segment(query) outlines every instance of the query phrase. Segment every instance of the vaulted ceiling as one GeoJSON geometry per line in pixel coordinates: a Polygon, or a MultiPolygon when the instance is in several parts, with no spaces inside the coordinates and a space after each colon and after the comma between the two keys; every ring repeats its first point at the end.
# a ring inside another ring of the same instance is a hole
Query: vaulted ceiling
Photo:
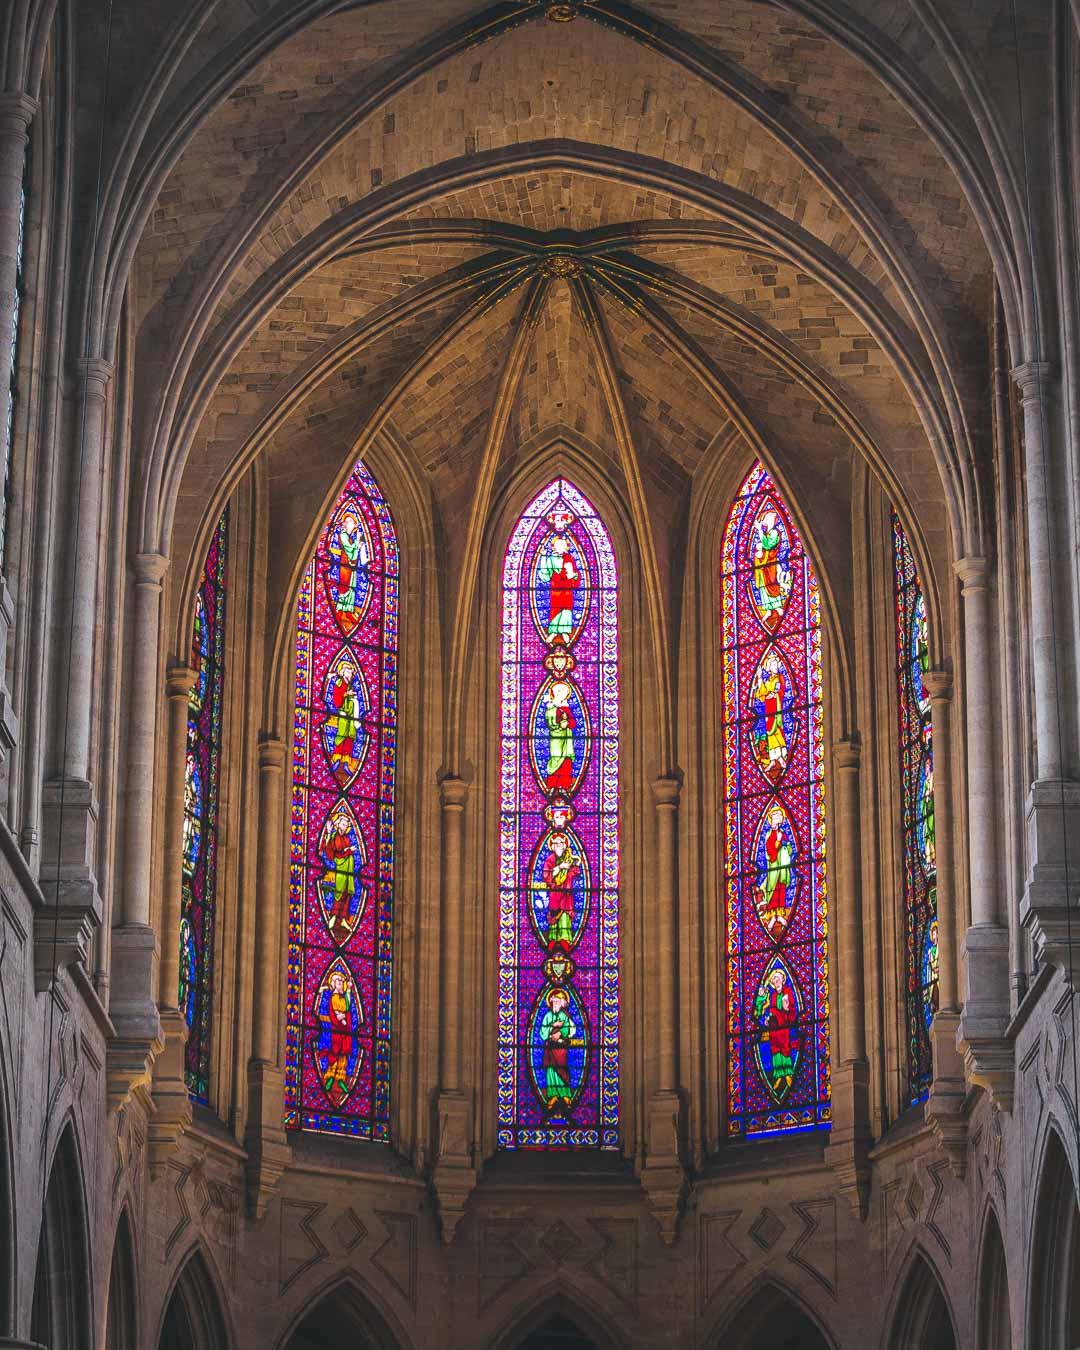
{"type": "Polygon", "coordinates": [[[169,57],[168,77],[150,100],[132,53],[153,51],[154,6],[133,9],[117,87],[144,101],[147,126],[117,211],[113,271],[134,260],[129,293],[138,362],[134,423],[147,462],[141,529],[178,557],[196,549],[214,504],[257,456],[266,462],[276,540],[301,541],[356,446],[384,434],[409,454],[443,528],[475,511],[478,483],[506,480],[520,455],[556,434],[578,437],[618,484],[630,457],[655,507],[657,555],[668,556],[695,477],[732,437],[767,452],[828,534],[838,579],[846,574],[852,462],[862,455],[912,520],[933,562],[942,567],[977,515],[993,268],[985,241],[955,168],[971,122],[932,43],[912,62],[910,34],[889,7],[854,23],[886,48],[893,84],[812,18],[815,6],[736,0],[578,0],[571,4],[421,0],[257,6],[223,0],[169,57]],[[936,103],[898,92],[936,82],[936,103]]]}

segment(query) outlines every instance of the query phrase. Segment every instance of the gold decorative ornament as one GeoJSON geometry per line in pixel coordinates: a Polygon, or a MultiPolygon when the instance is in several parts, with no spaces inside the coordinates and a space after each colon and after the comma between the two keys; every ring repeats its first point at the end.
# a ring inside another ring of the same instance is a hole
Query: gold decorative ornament
{"type": "Polygon", "coordinates": [[[542,275],[551,279],[576,277],[582,273],[582,263],[578,258],[565,254],[554,254],[543,259],[540,264],[540,271],[542,275]]]}

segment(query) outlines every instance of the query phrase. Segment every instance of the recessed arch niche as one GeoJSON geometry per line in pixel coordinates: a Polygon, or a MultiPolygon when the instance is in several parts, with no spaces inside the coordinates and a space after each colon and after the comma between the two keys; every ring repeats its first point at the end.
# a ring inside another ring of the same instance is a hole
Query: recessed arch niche
{"type": "Polygon", "coordinates": [[[47,1188],[37,1253],[31,1321],[31,1339],[52,1350],[90,1350],[92,1319],[88,1278],[91,1267],[88,1244],[84,1194],[77,1147],[72,1126],[68,1124],[61,1135],[53,1160],[47,1188]]]}
{"type": "Polygon", "coordinates": [[[939,1279],[928,1261],[921,1253],[916,1253],[895,1300],[887,1350],[959,1350],[952,1318],[939,1279]]]}
{"type": "Polygon", "coordinates": [[[231,1344],[216,1284],[204,1256],[197,1249],[188,1258],[175,1282],[167,1307],[158,1344],[158,1350],[227,1350],[231,1344]]]}
{"type": "Polygon", "coordinates": [[[977,1293],[977,1344],[987,1350],[1010,1350],[1012,1342],[1011,1310],[1006,1259],[1000,1226],[994,1211],[989,1209],[984,1226],[977,1293]]]}
{"type": "Polygon", "coordinates": [[[387,1320],[352,1281],[345,1281],[324,1294],[302,1318],[282,1344],[281,1350],[402,1350],[403,1343],[391,1329],[387,1320]]]}
{"type": "Polygon", "coordinates": [[[833,1350],[832,1343],[809,1312],[785,1290],[769,1281],[751,1291],[708,1344],[716,1350],[755,1350],[761,1346],[769,1346],[771,1350],[833,1350]]]}
{"type": "Polygon", "coordinates": [[[1036,1224],[1032,1249],[1032,1273],[1029,1285],[1029,1345],[1035,1350],[1070,1350],[1080,1342],[1080,1207],[1077,1200],[1077,1189],[1064,1147],[1056,1130],[1048,1133],[1036,1198],[1036,1224]]]}

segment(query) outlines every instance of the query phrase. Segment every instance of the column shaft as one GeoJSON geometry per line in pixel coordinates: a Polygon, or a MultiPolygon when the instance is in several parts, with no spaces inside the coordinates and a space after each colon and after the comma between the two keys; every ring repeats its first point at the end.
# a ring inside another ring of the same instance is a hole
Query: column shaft
{"type": "Polygon", "coordinates": [[[453,776],[443,778],[440,783],[442,814],[442,938],[440,956],[440,1026],[440,1080],[443,1091],[454,1092],[460,1090],[462,1062],[461,1005],[462,923],[462,847],[465,804],[469,785],[461,779],[453,776]]]}
{"type": "Polygon", "coordinates": [[[284,832],[283,793],[285,746],[279,738],[266,736],[259,744],[259,807],[255,962],[253,1060],[270,1064],[277,1063],[278,1051],[276,1032],[279,983],[276,974],[281,957],[280,920],[282,905],[281,863],[284,832]]]}
{"type": "Polygon", "coordinates": [[[167,671],[166,690],[168,711],[167,778],[165,787],[164,854],[162,897],[163,910],[161,923],[162,945],[159,1004],[172,1009],[177,1006],[179,979],[179,935],[182,898],[181,856],[183,845],[184,803],[190,694],[194,684],[195,672],[186,667],[172,667],[167,671]]]}
{"type": "Polygon", "coordinates": [[[657,1068],[657,1089],[661,1092],[674,1092],[678,1086],[678,1047],[676,1029],[676,977],[678,916],[677,911],[677,838],[680,783],[676,778],[662,777],[653,783],[657,822],[656,911],[657,1005],[656,1044],[657,1068]]]}
{"type": "Polygon", "coordinates": [[[837,891],[840,944],[840,1056],[842,1061],[862,1061],[866,1056],[862,901],[859,814],[860,774],[860,749],[853,741],[845,740],[835,746],[837,801],[836,837],[837,891]]]}
{"type": "Polygon", "coordinates": [[[73,461],[80,469],[75,487],[77,519],[75,538],[75,564],[70,601],[71,610],[65,750],[63,768],[66,778],[88,780],[91,718],[94,705],[96,601],[102,497],[102,468],[106,419],[106,390],[113,369],[109,363],[94,358],[78,362],[79,385],[73,435],[75,439],[73,461]]]}
{"type": "Polygon", "coordinates": [[[128,743],[125,822],[125,841],[121,923],[149,926],[154,792],[154,754],[158,700],[157,682],[161,581],[169,561],[158,553],[137,554],[134,560],[135,581],[133,611],[132,660],[132,683],[126,732],[128,743]]]}
{"type": "Polygon", "coordinates": [[[1040,782],[1062,778],[1062,758],[1058,722],[1058,699],[1053,587],[1052,578],[1059,563],[1051,534],[1051,522],[1057,508],[1049,500],[1051,491],[1046,440],[1046,393],[1051,367],[1045,362],[1031,362],[1015,368],[1012,373],[1020,391],[1024,431],[1024,452],[1030,596],[1030,628],[1037,761],[1036,776],[1040,782]]]}
{"type": "Polygon", "coordinates": [[[972,927],[992,926],[1000,923],[997,877],[997,838],[994,775],[983,770],[993,762],[994,748],[992,731],[994,716],[991,700],[989,604],[986,560],[979,556],[959,560],[955,568],[962,581],[963,616],[964,626],[967,761],[971,770],[968,774],[968,848],[971,918],[972,927]]]}
{"type": "Polygon", "coordinates": [[[952,832],[951,682],[946,672],[934,671],[924,675],[924,683],[930,696],[933,739],[934,773],[934,807],[936,858],[936,880],[939,962],[939,1012],[952,1014],[958,1010],[958,930],[955,906],[955,887],[952,832]]]}

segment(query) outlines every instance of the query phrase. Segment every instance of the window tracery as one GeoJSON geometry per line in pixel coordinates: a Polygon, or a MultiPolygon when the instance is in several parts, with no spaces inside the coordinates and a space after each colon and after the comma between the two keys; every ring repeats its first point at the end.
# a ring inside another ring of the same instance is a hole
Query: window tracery
{"type": "Polygon", "coordinates": [[[741,485],[725,526],[721,559],[721,662],[724,901],[726,950],[727,1116],[729,1136],[752,1136],[827,1127],[831,1120],[826,843],[819,587],[786,504],[765,468],[756,462],[741,485]]]}
{"type": "Polygon", "coordinates": [[[326,523],[301,584],[297,608],[290,842],[290,909],[286,1008],[285,1127],[384,1141],[389,1139],[395,783],[397,740],[398,545],[390,509],[369,470],[358,462],[326,523]]]}
{"type": "Polygon", "coordinates": [[[513,529],[503,567],[497,1138],[499,1148],[618,1148],[619,1113],[618,595],[615,559],[606,530],[591,504],[571,483],[557,477],[531,501],[513,529]]]}

